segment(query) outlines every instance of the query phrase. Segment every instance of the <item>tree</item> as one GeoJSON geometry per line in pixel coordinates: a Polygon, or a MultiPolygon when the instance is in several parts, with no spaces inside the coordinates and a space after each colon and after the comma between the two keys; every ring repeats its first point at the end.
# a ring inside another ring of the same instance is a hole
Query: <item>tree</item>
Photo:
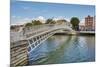
{"type": "Polygon", "coordinates": [[[32,23],[27,23],[26,22],[25,27],[31,27],[32,25],[32,23]]]}
{"type": "Polygon", "coordinates": [[[14,26],[10,26],[10,29],[15,29],[15,27],[14,26]]]}
{"type": "Polygon", "coordinates": [[[35,25],[41,25],[42,23],[42,22],[38,20],[36,20],[32,21],[32,24],[35,25]]]}
{"type": "Polygon", "coordinates": [[[76,17],[72,17],[70,21],[71,25],[72,23],[72,28],[75,30],[79,30],[79,26],[80,20],[76,17]]]}
{"type": "Polygon", "coordinates": [[[47,19],[45,24],[55,24],[56,22],[52,19],[47,19]]]}

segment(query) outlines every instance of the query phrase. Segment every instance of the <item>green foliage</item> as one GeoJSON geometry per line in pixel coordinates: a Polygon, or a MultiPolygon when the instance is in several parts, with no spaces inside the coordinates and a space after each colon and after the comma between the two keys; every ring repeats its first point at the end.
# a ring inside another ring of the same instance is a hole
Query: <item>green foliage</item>
{"type": "Polygon", "coordinates": [[[78,28],[80,21],[77,17],[72,17],[70,21],[70,22],[72,25],[73,29],[78,30],[78,28]]]}
{"type": "Polygon", "coordinates": [[[13,26],[11,26],[10,29],[15,29],[15,27],[13,26]]]}
{"type": "Polygon", "coordinates": [[[27,23],[26,22],[25,27],[31,27],[35,25],[41,25],[43,23],[38,20],[33,20],[29,23],[27,23]]]}
{"type": "Polygon", "coordinates": [[[52,19],[47,19],[45,24],[55,24],[56,22],[52,19]]]}
{"type": "Polygon", "coordinates": [[[32,25],[32,23],[27,23],[26,22],[25,27],[31,27],[32,25]]]}
{"type": "Polygon", "coordinates": [[[38,20],[36,20],[32,21],[32,24],[35,25],[41,25],[42,23],[42,22],[38,20]]]}

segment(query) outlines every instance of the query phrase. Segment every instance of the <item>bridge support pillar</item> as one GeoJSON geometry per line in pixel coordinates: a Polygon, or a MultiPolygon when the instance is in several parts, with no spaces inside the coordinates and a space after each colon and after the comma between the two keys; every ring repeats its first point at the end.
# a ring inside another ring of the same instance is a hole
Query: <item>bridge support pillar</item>
{"type": "Polygon", "coordinates": [[[28,46],[27,43],[28,45],[27,41],[19,41],[17,42],[11,43],[11,47],[9,48],[11,48],[10,53],[11,51],[11,62],[10,60],[11,64],[11,67],[21,66],[28,65],[28,55],[27,51],[28,53],[27,46],[28,46]]]}

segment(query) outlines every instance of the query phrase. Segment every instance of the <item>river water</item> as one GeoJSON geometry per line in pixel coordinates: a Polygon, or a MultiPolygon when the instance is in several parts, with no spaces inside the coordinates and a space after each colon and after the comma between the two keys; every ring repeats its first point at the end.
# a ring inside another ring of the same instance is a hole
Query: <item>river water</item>
{"type": "Polygon", "coordinates": [[[48,64],[54,64],[65,63],[69,63],[82,62],[86,62],[95,61],[95,36],[76,36],[60,35],[55,35],[51,37],[39,46],[38,45],[38,49],[37,47],[33,52],[29,54],[29,65],[33,65],[48,64]]]}

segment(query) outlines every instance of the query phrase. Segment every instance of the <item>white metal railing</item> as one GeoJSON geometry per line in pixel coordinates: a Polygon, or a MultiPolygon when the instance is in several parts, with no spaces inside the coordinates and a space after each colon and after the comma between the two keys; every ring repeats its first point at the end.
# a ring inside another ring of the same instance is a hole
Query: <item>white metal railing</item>
{"type": "Polygon", "coordinates": [[[22,40],[26,39],[26,35],[31,35],[29,34],[36,35],[43,32],[48,31],[59,29],[64,28],[70,30],[72,30],[69,26],[65,25],[60,25],[50,24],[46,24],[44,25],[39,25],[28,28],[22,27],[24,28],[19,29],[21,30],[17,32],[12,32],[11,30],[10,35],[11,40],[10,38],[11,42],[19,41],[18,40],[20,41],[21,40],[22,40]]]}
{"type": "Polygon", "coordinates": [[[53,29],[66,28],[70,28],[66,26],[68,25],[54,25],[48,24],[50,25],[46,24],[48,25],[41,25],[33,27],[29,29],[26,28],[24,31],[26,35],[29,34],[33,33],[32,34],[36,33],[37,35],[38,31],[40,34],[40,32],[44,32],[44,31],[53,29]]]}

